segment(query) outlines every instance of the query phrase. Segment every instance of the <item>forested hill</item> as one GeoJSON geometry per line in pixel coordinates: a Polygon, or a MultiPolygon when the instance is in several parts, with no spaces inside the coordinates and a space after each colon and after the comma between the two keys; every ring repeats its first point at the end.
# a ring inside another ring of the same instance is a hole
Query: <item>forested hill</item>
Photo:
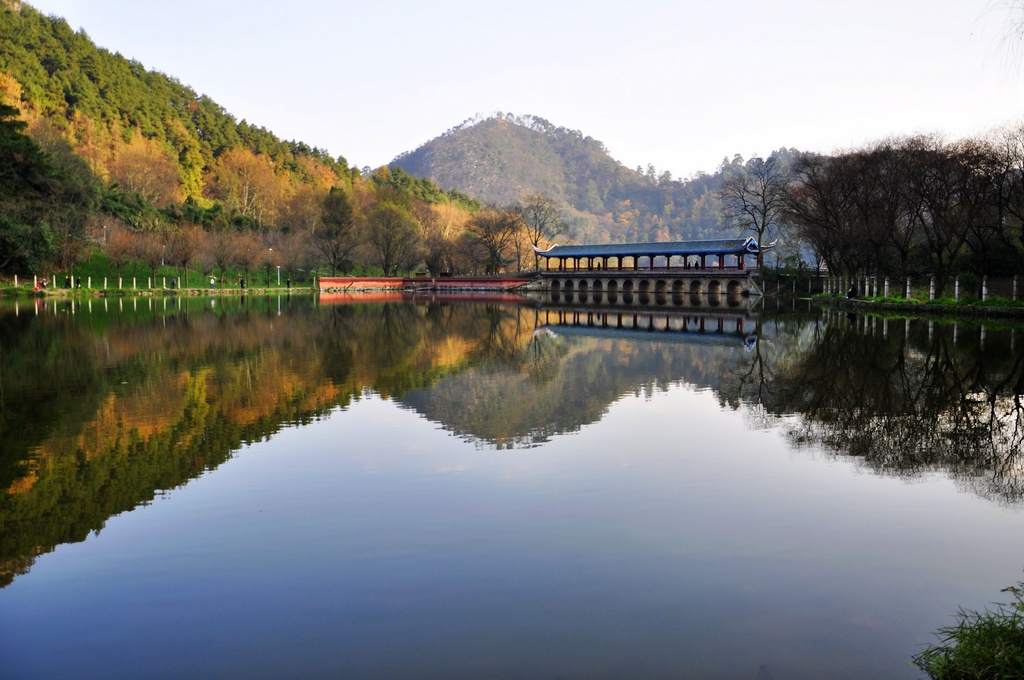
{"type": "Polygon", "coordinates": [[[540,117],[499,114],[483,119],[471,119],[409,153],[400,156],[391,163],[412,175],[427,177],[444,189],[456,188],[484,201],[501,205],[514,204],[526,194],[541,193],[565,206],[572,237],[581,242],[660,240],[718,237],[721,233],[719,202],[715,195],[721,175],[701,175],[685,181],[673,180],[669,173],[659,173],[653,168],[631,170],[614,160],[601,142],[578,131],[556,126],[540,117]]]}
{"type": "MultiPolygon", "coordinates": [[[[332,159],[325,151],[297,142],[284,142],[267,130],[236,119],[208,97],[162,73],[148,70],[139,62],[96,46],[83,30],[73,31],[63,18],[45,16],[27,4],[13,0],[0,0],[0,94],[9,104],[24,110],[36,139],[46,135],[37,128],[46,127],[67,138],[98,175],[132,183],[132,172],[123,166],[140,164],[138,156],[161,157],[162,163],[149,163],[178,174],[160,183],[135,181],[157,202],[166,203],[187,198],[200,199],[210,189],[203,170],[213,168],[215,159],[229,149],[244,148],[258,155],[266,155],[277,165],[305,175],[316,174],[313,164],[341,174],[350,171],[344,158],[332,159]]],[[[151,167],[148,174],[160,174],[151,167]]]]}
{"type": "MultiPolygon", "coordinates": [[[[19,0],[0,0],[0,275],[64,271],[101,249],[111,263],[146,262],[151,270],[168,261],[187,272],[190,265],[206,273],[233,269],[246,273],[261,265],[279,266],[289,273],[377,266],[379,260],[367,234],[355,228],[367,225],[379,204],[398,211],[402,224],[410,229],[432,225],[439,211],[462,221],[479,205],[462,194],[442,192],[427,180],[385,170],[363,174],[344,159],[298,141],[284,141],[265,128],[235,118],[213,100],[171,77],[94,44],[84,30],[74,31],[63,18],[45,15],[19,0]],[[323,229],[325,213],[332,213],[331,229],[323,229]]],[[[421,258],[421,235],[413,233],[398,263],[393,252],[385,259],[395,266],[410,267],[421,258]]]]}

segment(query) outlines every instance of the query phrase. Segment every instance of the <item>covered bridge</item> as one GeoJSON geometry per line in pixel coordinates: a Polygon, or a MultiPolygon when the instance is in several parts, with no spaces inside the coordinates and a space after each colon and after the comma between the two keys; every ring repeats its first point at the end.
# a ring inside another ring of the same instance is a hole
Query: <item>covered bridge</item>
{"type": "Polygon", "coordinates": [[[546,260],[541,275],[546,287],[555,290],[629,291],[643,292],[761,294],[754,280],[765,251],[772,245],[761,248],[753,237],[742,238],[689,241],[587,245],[556,245],[544,250],[535,247],[536,254],[546,260]]]}

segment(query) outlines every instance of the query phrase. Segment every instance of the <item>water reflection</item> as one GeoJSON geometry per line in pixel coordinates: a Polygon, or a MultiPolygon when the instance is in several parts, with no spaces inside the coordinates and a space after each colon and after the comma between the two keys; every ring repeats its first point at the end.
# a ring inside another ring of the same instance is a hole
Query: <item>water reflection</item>
{"type": "Polygon", "coordinates": [[[798,413],[802,418],[787,422],[788,435],[797,445],[815,441],[845,455],[859,457],[873,472],[910,477],[941,468],[965,488],[985,498],[1016,504],[1024,499],[1022,445],[1024,438],[1024,353],[1016,352],[1017,329],[990,331],[987,326],[832,315],[804,350],[790,353],[785,370],[772,372],[771,388],[762,394],[764,409],[777,414],[798,413]]]}
{"type": "MultiPolygon", "coordinates": [[[[1017,331],[971,326],[833,316],[771,316],[723,305],[720,312],[709,298],[687,306],[673,293],[655,310],[622,308],[633,292],[578,292],[533,301],[503,297],[470,304],[453,298],[343,297],[321,306],[309,298],[133,299],[18,303],[0,311],[0,489],[0,585],[26,571],[37,556],[102,528],[107,519],[219,466],[243,445],[271,437],[283,428],[314,421],[371,393],[390,399],[482,448],[534,447],[598,421],[622,395],[659,392],[679,383],[713,391],[723,406],[748,405],[757,427],[782,426],[796,446],[817,442],[840,455],[856,457],[874,472],[910,477],[940,469],[978,496],[1006,503],[1020,503],[1024,353],[1016,352],[1017,331]]],[[[638,293],[643,304],[658,306],[658,294],[638,293]]]]}
{"type": "Polygon", "coordinates": [[[699,288],[686,293],[683,289],[659,289],[652,291],[648,288],[634,289],[630,281],[621,291],[617,288],[610,287],[606,290],[599,288],[589,288],[583,285],[576,289],[555,289],[541,295],[543,301],[553,304],[586,305],[602,305],[647,308],[687,307],[697,309],[712,309],[727,308],[733,310],[752,310],[760,304],[761,298],[744,295],[737,289],[732,289],[724,294],[719,287],[702,293],[699,288]]]}

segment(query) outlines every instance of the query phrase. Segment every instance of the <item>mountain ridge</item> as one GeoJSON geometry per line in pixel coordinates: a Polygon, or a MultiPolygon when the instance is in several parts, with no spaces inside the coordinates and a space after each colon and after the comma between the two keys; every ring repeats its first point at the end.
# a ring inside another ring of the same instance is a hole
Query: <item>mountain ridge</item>
{"type": "Polygon", "coordinates": [[[402,153],[388,165],[416,176],[425,177],[443,189],[455,188],[490,204],[513,205],[529,194],[547,195],[563,208],[572,239],[585,242],[713,238],[726,233],[720,223],[720,203],[716,195],[721,174],[700,174],[685,181],[673,180],[668,172],[659,175],[652,165],[645,172],[629,169],[611,156],[603,143],[579,131],[555,125],[539,116],[499,113],[471,118],[409,152],[402,153]]]}

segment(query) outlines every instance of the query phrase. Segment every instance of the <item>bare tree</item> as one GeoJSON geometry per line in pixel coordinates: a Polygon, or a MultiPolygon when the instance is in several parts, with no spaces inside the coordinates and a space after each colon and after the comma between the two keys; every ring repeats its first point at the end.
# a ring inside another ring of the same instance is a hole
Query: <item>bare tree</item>
{"type": "Polygon", "coordinates": [[[923,237],[923,246],[936,280],[936,295],[941,295],[953,271],[956,258],[967,241],[967,225],[975,208],[971,195],[970,178],[973,170],[962,163],[955,149],[941,139],[931,138],[915,155],[915,161],[910,176],[910,191],[921,212],[921,230],[923,237]]]}
{"type": "Polygon", "coordinates": [[[202,231],[198,226],[189,224],[168,232],[165,237],[166,255],[166,261],[173,266],[183,268],[183,282],[178,285],[184,288],[187,284],[189,264],[197,257],[202,231]]]}
{"type": "MultiPolygon", "coordinates": [[[[756,156],[742,166],[731,165],[723,169],[725,176],[718,195],[723,204],[723,218],[739,230],[753,232],[760,248],[766,246],[766,240],[777,234],[779,221],[784,211],[787,176],[782,164],[776,155],[770,155],[766,160],[756,156]]],[[[763,257],[758,256],[759,273],[763,276],[763,257]]]]}
{"type": "Polygon", "coordinates": [[[108,226],[104,229],[106,245],[105,249],[108,259],[114,264],[118,280],[122,277],[122,266],[131,261],[136,251],[135,243],[138,239],[138,235],[127,227],[120,219],[110,218],[108,226]]]}
{"type": "Polygon", "coordinates": [[[786,194],[786,218],[799,238],[813,249],[817,258],[825,262],[830,270],[854,275],[867,264],[863,251],[863,239],[857,229],[854,216],[857,181],[847,156],[830,157],[806,152],[796,159],[793,170],[794,181],[789,185],[786,194]]]}
{"type": "Polygon", "coordinates": [[[234,231],[226,231],[214,232],[209,240],[209,256],[215,266],[220,272],[221,287],[223,287],[227,270],[237,261],[238,239],[238,233],[234,231]]]}
{"type": "Polygon", "coordinates": [[[233,251],[233,263],[241,269],[243,278],[251,284],[250,273],[260,261],[266,251],[266,247],[254,232],[245,232],[236,235],[235,247],[233,251]]]}
{"type": "Polygon", "coordinates": [[[469,241],[479,249],[487,273],[498,273],[510,260],[510,249],[514,246],[516,237],[521,232],[523,225],[521,214],[517,209],[497,209],[489,208],[478,211],[467,224],[467,234],[469,241]]]}
{"type": "MultiPolygon", "coordinates": [[[[542,242],[549,241],[566,229],[566,225],[562,218],[561,210],[551,198],[540,194],[531,194],[524,197],[519,210],[522,218],[523,229],[531,245],[535,248],[539,248],[542,242]]],[[[535,254],[535,269],[539,269],[539,255],[535,254]]]]}

